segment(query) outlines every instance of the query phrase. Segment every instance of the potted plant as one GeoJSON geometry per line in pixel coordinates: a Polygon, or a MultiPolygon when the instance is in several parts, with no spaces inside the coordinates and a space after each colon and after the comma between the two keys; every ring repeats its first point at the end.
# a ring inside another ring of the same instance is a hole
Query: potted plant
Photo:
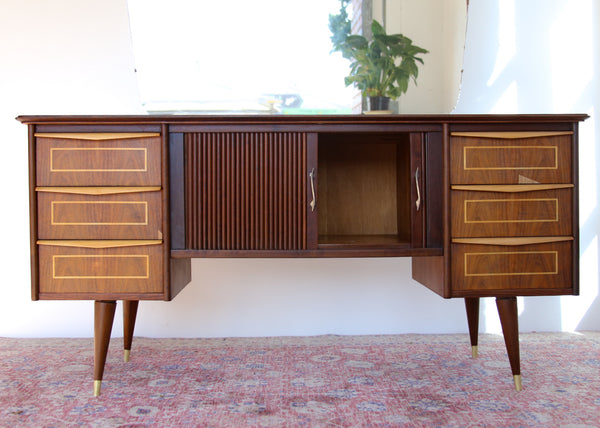
{"type": "Polygon", "coordinates": [[[349,34],[349,21],[345,13],[344,0],[342,0],[342,7],[339,15],[330,15],[329,20],[332,35],[331,39],[334,45],[334,51],[340,51],[343,56],[350,60],[350,73],[345,79],[346,87],[352,84],[360,90],[369,103],[369,110],[388,110],[389,100],[397,98],[407,91],[411,78],[415,83],[418,76],[418,63],[423,64],[423,60],[418,56],[429,52],[425,49],[413,44],[412,40],[401,34],[387,35],[383,27],[374,19],[371,26],[372,36],[372,41],[362,36],[349,34]]]}

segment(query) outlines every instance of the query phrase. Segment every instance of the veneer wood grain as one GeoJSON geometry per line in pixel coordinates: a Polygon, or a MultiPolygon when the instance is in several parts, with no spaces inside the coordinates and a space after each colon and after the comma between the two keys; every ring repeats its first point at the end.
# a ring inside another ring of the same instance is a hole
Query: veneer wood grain
{"type": "Polygon", "coordinates": [[[571,171],[572,167],[572,135],[564,135],[515,139],[493,138],[480,138],[476,132],[473,136],[460,135],[451,137],[451,162],[453,166],[451,170],[452,184],[552,184],[572,183],[571,171]]]}
{"type": "Polygon", "coordinates": [[[22,116],[17,119],[28,124],[29,136],[32,292],[33,299],[92,299],[97,301],[95,378],[101,378],[116,299],[125,300],[126,347],[130,345],[138,300],[172,300],[191,279],[191,257],[412,257],[413,278],[443,297],[464,297],[472,345],[477,343],[478,298],[496,296],[513,374],[520,375],[516,296],[577,294],[579,289],[578,156],[578,125],[587,115],[241,116],[22,116]]]}
{"type": "Polygon", "coordinates": [[[147,293],[154,294],[163,292],[163,280],[162,245],[145,245],[104,247],[76,246],[55,245],[51,242],[39,245],[40,263],[40,293],[59,295],[63,293],[79,294],[83,296],[94,295],[101,299],[104,294],[125,293],[129,294],[136,293],[140,295],[147,293]]]}
{"type": "Polygon", "coordinates": [[[451,237],[507,237],[530,236],[567,236],[572,235],[571,205],[573,196],[571,187],[562,189],[540,190],[525,192],[491,192],[452,190],[451,201],[453,208],[451,237]]]}
{"type": "Polygon", "coordinates": [[[38,191],[38,239],[47,240],[64,239],[68,240],[87,239],[130,239],[163,239],[163,228],[161,210],[162,202],[160,190],[134,192],[104,192],[79,194],[72,192],[38,191]]]}
{"type": "Polygon", "coordinates": [[[572,250],[572,240],[567,241],[517,246],[470,244],[453,243],[452,248],[452,287],[453,291],[483,292],[487,295],[504,291],[509,291],[517,295],[532,295],[543,290],[559,289],[563,290],[572,288],[573,281],[572,250]]]}
{"type": "Polygon", "coordinates": [[[161,186],[161,143],[159,137],[130,138],[126,139],[90,140],[46,137],[36,137],[36,186],[62,186],[66,187],[85,186],[161,186]]]}

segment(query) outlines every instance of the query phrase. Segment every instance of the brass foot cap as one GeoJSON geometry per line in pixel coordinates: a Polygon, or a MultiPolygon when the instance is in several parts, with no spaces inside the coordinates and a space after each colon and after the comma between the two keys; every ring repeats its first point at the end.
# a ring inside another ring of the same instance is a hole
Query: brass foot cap
{"type": "Polygon", "coordinates": [[[477,358],[478,356],[478,346],[472,346],[472,358],[477,358]]]}
{"type": "Polygon", "coordinates": [[[521,375],[514,375],[514,382],[516,391],[521,391],[522,389],[522,384],[521,375]]]}
{"type": "Polygon", "coordinates": [[[100,396],[101,386],[102,381],[100,380],[94,380],[94,397],[96,397],[100,396]]]}
{"type": "Polygon", "coordinates": [[[129,362],[130,360],[130,352],[132,351],[125,349],[124,352],[124,362],[129,362]]]}

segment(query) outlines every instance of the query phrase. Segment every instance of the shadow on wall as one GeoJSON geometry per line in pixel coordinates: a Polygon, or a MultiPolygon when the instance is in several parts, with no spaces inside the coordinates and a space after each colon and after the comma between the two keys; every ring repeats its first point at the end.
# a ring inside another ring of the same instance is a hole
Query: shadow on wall
{"type": "MultiPolygon", "coordinates": [[[[598,202],[600,156],[597,152],[599,120],[593,113],[600,102],[598,78],[594,78],[600,59],[598,47],[600,18],[600,2],[596,0],[562,0],[550,2],[539,0],[520,2],[516,0],[475,1],[470,3],[464,66],[463,85],[455,113],[587,113],[593,116],[580,126],[579,145],[580,175],[580,297],[520,298],[520,323],[524,330],[585,330],[596,329],[600,323],[599,273],[598,258],[599,251],[600,213],[598,202]]],[[[499,328],[494,302],[485,301],[485,314],[482,318],[482,331],[499,328]]]]}

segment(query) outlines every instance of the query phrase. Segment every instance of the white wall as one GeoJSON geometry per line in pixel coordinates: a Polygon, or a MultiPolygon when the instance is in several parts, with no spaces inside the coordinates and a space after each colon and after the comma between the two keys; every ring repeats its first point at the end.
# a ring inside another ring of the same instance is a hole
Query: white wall
{"type": "MultiPolygon", "coordinates": [[[[0,0],[0,123],[3,139],[0,173],[3,185],[3,252],[1,259],[0,335],[20,337],[61,336],[92,336],[92,302],[31,302],[29,287],[28,202],[26,128],[13,119],[19,114],[141,114],[135,80],[125,0],[84,1],[78,0],[0,0]]],[[[142,302],[140,309],[136,334],[146,336],[253,336],[280,335],[466,332],[466,323],[462,301],[442,299],[410,279],[410,259],[230,260],[193,260],[193,282],[172,302],[142,302]]],[[[463,91],[456,111],[468,113],[509,112],[592,112],[598,99],[598,85],[593,73],[598,64],[597,47],[590,44],[599,37],[592,25],[599,26],[598,0],[558,1],[531,0],[528,7],[515,5],[514,48],[504,46],[508,14],[498,9],[500,4],[514,5],[516,0],[471,0],[463,91]],[[557,42],[581,45],[583,50],[566,70],[559,67],[563,62],[553,54],[557,42]],[[575,78],[561,73],[575,73],[575,78]]],[[[596,204],[600,180],[595,168],[600,159],[596,151],[595,116],[582,126],[581,145],[582,297],[522,298],[521,331],[544,330],[600,329],[598,287],[598,244],[599,216],[596,204]]],[[[496,312],[487,299],[483,310],[482,331],[498,331],[496,312]]],[[[121,321],[115,322],[115,335],[120,335],[121,321]]]]}

